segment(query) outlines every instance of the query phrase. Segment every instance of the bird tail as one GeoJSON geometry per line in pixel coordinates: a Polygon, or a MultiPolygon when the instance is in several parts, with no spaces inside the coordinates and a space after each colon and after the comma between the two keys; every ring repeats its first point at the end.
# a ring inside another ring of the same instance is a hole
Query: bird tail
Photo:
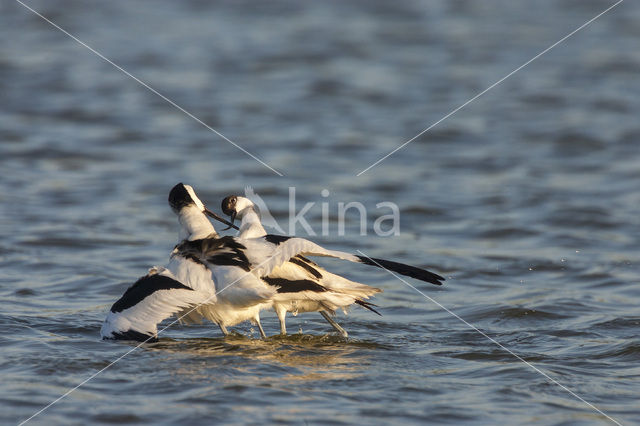
{"type": "Polygon", "coordinates": [[[361,300],[356,300],[355,303],[375,313],[380,316],[383,316],[376,310],[371,306],[375,306],[378,307],[375,304],[361,300]]]}

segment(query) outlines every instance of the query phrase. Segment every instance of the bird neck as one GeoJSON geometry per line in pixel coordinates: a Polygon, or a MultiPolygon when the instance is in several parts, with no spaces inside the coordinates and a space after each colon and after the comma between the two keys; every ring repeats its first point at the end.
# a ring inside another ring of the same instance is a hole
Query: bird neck
{"type": "Polygon", "coordinates": [[[267,234],[267,233],[262,225],[260,218],[257,212],[252,207],[248,207],[242,210],[242,222],[240,227],[239,234],[243,238],[256,238],[261,237],[267,234]]]}
{"type": "Polygon", "coordinates": [[[211,234],[217,235],[215,229],[203,212],[198,209],[195,205],[188,206],[181,209],[178,215],[179,222],[181,226],[180,233],[180,239],[194,240],[203,238],[213,235],[211,234]]]}

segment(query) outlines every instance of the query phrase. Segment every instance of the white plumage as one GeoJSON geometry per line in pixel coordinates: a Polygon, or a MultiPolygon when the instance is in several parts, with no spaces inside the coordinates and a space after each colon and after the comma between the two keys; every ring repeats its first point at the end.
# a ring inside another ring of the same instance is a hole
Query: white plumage
{"type": "Polygon", "coordinates": [[[207,294],[187,287],[178,281],[168,269],[160,267],[151,269],[148,274],[141,278],[125,292],[123,296],[113,305],[104,322],[101,329],[101,336],[105,339],[117,339],[151,341],[157,340],[157,324],[185,308],[191,307],[207,299],[207,294]]]}
{"type": "MultiPolygon", "coordinates": [[[[167,267],[154,270],[139,280],[113,305],[102,327],[101,334],[104,339],[153,340],[157,332],[157,323],[175,314],[184,323],[200,323],[206,319],[218,324],[224,334],[228,334],[227,327],[249,320],[258,325],[261,335],[265,335],[260,323],[259,311],[271,307],[270,297],[276,292],[252,274],[233,266],[207,264],[192,256],[185,255],[174,248],[167,267]],[[222,286],[216,286],[216,282],[220,282],[222,286]]],[[[206,238],[214,240],[219,238],[212,224],[203,213],[206,209],[189,185],[177,184],[169,194],[169,204],[178,217],[181,241],[186,242],[206,238]]]]}
{"type": "MultiPolygon", "coordinates": [[[[298,255],[305,249],[314,248],[316,252],[320,251],[316,245],[308,246],[309,241],[300,239],[290,239],[277,246],[270,259],[261,266],[256,267],[252,272],[278,287],[278,291],[273,297],[273,307],[280,321],[281,334],[286,334],[286,312],[297,313],[319,311],[337,331],[346,337],[348,333],[327,316],[327,312],[334,315],[336,310],[341,309],[346,313],[346,308],[357,302],[367,306],[363,300],[382,290],[367,285],[355,282],[329,272],[307,259],[298,255]],[[309,289],[300,291],[301,282],[306,282],[309,289]]],[[[252,201],[244,197],[236,196],[228,196],[222,202],[222,211],[233,218],[240,218],[241,223],[237,237],[247,246],[247,256],[251,261],[257,254],[266,255],[261,252],[271,250],[271,246],[265,247],[264,237],[268,234],[262,225],[258,211],[252,201]]]]}
{"type": "MultiPolygon", "coordinates": [[[[204,262],[197,257],[182,253],[176,247],[171,255],[171,260],[168,267],[176,275],[177,279],[189,286],[201,290],[212,289],[217,296],[208,303],[199,305],[195,310],[186,316],[190,322],[200,320],[199,316],[218,324],[224,334],[228,334],[227,328],[248,320],[257,325],[263,337],[265,337],[260,321],[259,311],[271,307],[270,297],[275,292],[252,274],[233,265],[220,265],[204,262]]],[[[197,196],[191,186],[180,184],[173,188],[169,196],[169,204],[178,217],[181,228],[181,235],[186,242],[201,239],[219,240],[220,238],[215,229],[204,213],[207,209],[197,196]]],[[[228,253],[229,249],[223,248],[220,254],[228,253]]]]}
{"type": "Polygon", "coordinates": [[[173,249],[168,267],[154,269],[131,286],[112,307],[100,332],[105,339],[131,339],[148,341],[157,337],[157,323],[174,314],[182,321],[193,323],[206,319],[218,324],[224,334],[228,334],[227,327],[249,320],[258,326],[262,336],[266,337],[260,322],[260,310],[274,308],[280,320],[282,334],[286,332],[285,319],[286,312],[319,311],[334,328],[346,336],[346,332],[327,315],[356,303],[377,313],[365,299],[382,290],[343,278],[320,267],[304,256],[327,256],[383,268],[437,285],[445,278],[423,269],[382,259],[374,259],[324,248],[306,239],[266,234],[250,200],[242,198],[240,208],[222,208],[235,215],[240,213],[243,220],[240,237],[219,236],[205,214],[227,223],[204,206],[190,186],[180,183],[171,190],[168,201],[179,221],[181,242],[173,249]]]}

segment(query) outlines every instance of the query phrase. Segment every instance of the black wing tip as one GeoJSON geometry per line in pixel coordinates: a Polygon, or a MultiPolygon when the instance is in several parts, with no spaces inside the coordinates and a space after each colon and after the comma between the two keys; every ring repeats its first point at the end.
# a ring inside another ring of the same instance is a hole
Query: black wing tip
{"type": "Polygon", "coordinates": [[[277,288],[276,289],[277,293],[295,293],[305,291],[311,291],[317,293],[327,292],[325,287],[311,280],[290,280],[282,278],[276,278],[264,277],[261,279],[268,284],[277,288]]]}
{"type": "Polygon", "coordinates": [[[383,316],[378,311],[373,308],[373,306],[374,306],[378,307],[375,304],[361,300],[355,300],[355,303],[371,311],[380,316],[383,316]]]}
{"type": "Polygon", "coordinates": [[[121,332],[112,332],[112,337],[103,337],[103,340],[117,340],[132,341],[136,341],[144,343],[157,343],[158,341],[157,336],[147,334],[143,333],[133,330],[128,330],[121,332]]]}
{"type": "Polygon", "coordinates": [[[264,238],[267,242],[271,243],[277,246],[278,245],[294,237],[274,234],[267,234],[264,238]]]}
{"type": "Polygon", "coordinates": [[[435,282],[430,282],[433,284],[438,285],[442,285],[445,280],[445,278],[437,274],[433,273],[435,282]]]}
{"type": "Polygon", "coordinates": [[[407,276],[436,285],[442,285],[445,278],[439,275],[424,269],[392,261],[376,258],[372,258],[364,256],[357,256],[361,263],[389,270],[407,276]]]}

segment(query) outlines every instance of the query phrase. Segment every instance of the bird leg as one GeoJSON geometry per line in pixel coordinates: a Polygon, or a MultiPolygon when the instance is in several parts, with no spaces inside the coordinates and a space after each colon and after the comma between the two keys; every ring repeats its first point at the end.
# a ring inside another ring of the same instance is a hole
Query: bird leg
{"type": "Polygon", "coordinates": [[[348,333],[338,324],[334,321],[326,311],[319,311],[319,312],[335,330],[339,333],[344,337],[348,337],[348,333]]]}
{"type": "Polygon", "coordinates": [[[224,325],[220,323],[221,324],[218,324],[222,332],[225,337],[229,335],[228,331],[224,325]]]}
{"type": "Polygon", "coordinates": [[[256,323],[259,329],[260,334],[262,339],[266,339],[267,337],[263,329],[259,320],[257,320],[256,323]]]}
{"type": "Polygon", "coordinates": [[[280,324],[280,330],[281,328],[280,334],[283,335],[287,335],[286,326],[286,321],[285,323],[286,317],[286,309],[284,309],[279,306],[276,309],[276,313],[278,317],[280,324]]]}

